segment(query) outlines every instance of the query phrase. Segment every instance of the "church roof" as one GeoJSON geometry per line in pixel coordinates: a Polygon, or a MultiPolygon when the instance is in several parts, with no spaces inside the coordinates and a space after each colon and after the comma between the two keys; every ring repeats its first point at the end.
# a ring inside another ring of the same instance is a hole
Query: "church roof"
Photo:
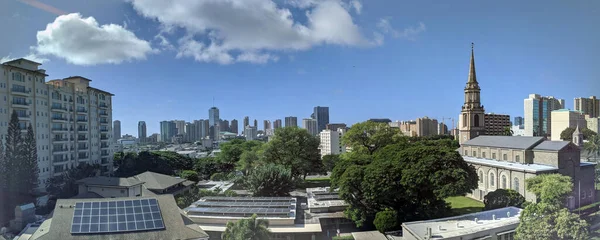
{"type": "Polygon", "coordinates": [[[475,68],[474,54],[473,43],[472,44],[472,49],[470,63],[470,68],[469,72],[468,83],[477,83],[475,68]]]}
{"type": "Polygon", "coordinates": [[[462,143],[463,146],[473,146],[494,147],[499,148],[522,149],[531,149],[537,146],[541,142],[546,139],[543,137],[537,137],[515,136],[484,136],[479,136],[466,142],[462,143]]]}
{"type": "Polygon", "coordinates": [[[535,147],[534,150],[542,150],[559,151],[561,150],[570,144],[572,142],[566,141],[550,141],[546,140],[548,141],[544,141],[535,147]]]}

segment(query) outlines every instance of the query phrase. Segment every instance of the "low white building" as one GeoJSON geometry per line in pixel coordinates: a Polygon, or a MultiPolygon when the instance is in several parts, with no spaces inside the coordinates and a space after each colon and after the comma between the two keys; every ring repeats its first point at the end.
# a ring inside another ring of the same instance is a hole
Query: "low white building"
{"type": "Polygon", "coordinates": [[[336,131],[325,129],[319,134],[320,138],[320,143],[321,157],[328,155],[337,155],[346,152],[346,147],[342,143],[342,138],[346,131],[346,130],[341,128],[336,131]]]}
{"type": "Polygon", "coordinates": [[[511,129],[513,133],[512,137],[513,136],[525,136],[525,130],[523,125],[513,125],[512,127],[511,125],[511,129]]]}

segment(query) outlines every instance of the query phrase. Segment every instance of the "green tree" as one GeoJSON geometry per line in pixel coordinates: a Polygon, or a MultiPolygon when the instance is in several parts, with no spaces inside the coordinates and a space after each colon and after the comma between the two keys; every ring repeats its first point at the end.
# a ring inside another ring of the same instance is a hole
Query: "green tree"
{"type": "Polygon", "coordinates": [[[311,135],[306,129],[302,129],[295,127],[285,127],[276,130],[272,140],[267,143],[264,150],[263,157],[265,162],[268,163],[280,164],[290,169],[294,178],[305,177],[309,174],[314,173],[324,173],[324,168],[321,160],[319,148],[319,139],[316,137],[311,135]]]}
{"type": "Polygon", "coordinates": [[[250,150],[246,150],[241,154],[240,159],[237,163],[238,168],[242,171],[244,175],[246,175],[250,174],[253,169],[259,164],[259,157],[261,149],[260,147],[254,147],[254,148],[250,150]]]}
{"type": "Polygon", "coordinates": [[[24,179],[24,185],[25,189],[23,193],[25,196],[29,196],[29,199],[25,202],[34,202],[35,198],[34,196],[35,192],[38,187],[38,178],[39,170],[37,162],[38,162],[37,152],[36,137],[34,133],[33,128],[31,124],[29,124],[25,137],[22,150],[23,152],[23,160],[22,167],[23,169],[21,177],[24,179]]]}
{"type": "Polygon", "coordinates": [[[93,177],[98,175],[101,170],[101,166],[98,164],[91,165],[87,164],[81,164],[76,167],[69,169],[61,175],[49,178],[47,183],[46,188],[47,193],[53,197],[58,198],[70,198],[78,194],[78,185],[76,181],[89,177],[93,177]]]}
{"type": "Polygon", "coordinates": [[[7,132],[4,152],[6,161],[5,165],[7,176],[7,201],[3,205],[7,207],[8,215],[11,220],[14,213],[14,207],[25,202],[22,194],[25,180],[21,176],[24,170],[23,165],[23,158],[22,154],[23,140],[21,134],[21,129],[17,113],[13,110],[10,119],[7,132]]]}
{"type": "Polygon", "coordinates": [[[199,181],[198,174],[198,173],[192,170],[185,170],[180,173],[180,177],[192,181],[197,182],[199,181]]]}
{"type": "Polygon", "coordinates": [[[268,164],[257,168],[247,177],[245,185],[248,191],[252,192],[254,196],[268,197],[279,196],[289,196],[289,193],[294,190],[295,183],[290,170],[280,165],[268,164]]]}
{"type": "Polygon", "coordinates": [[[377,230],[382,233],[399,229],[400,227],[398,220],[397,212],[393,210],[383,210],[385,211],[378,212],[375,217],[374,224],[377,230]]]}
{"type": "MultiPolygon", "coordinates": [[[[569,127],[562,131],[559,138],[565,141],[572,141],[572,136],[575,130],[575,128],[569,127]]],[[[597,135],[597,133],[589,129],[585,128],[580,128],[581,133],[583,134],[583,138],[584,140],[588,140],[593,136],[597,135]]]]}
{"type": "Polygon", "coordinates": [[[324,156],[323,156],[322,160],[325,170],[329,172],[333,170],[335,166],[335,164],[339,161],[340,157],[339,155],[326,155],[324,156]]]}
{"type": "Polygon", "coordinates": [[[390,126],[385,123],[380,123],[369,121],[354,124],[343,137],[343,143],[352,148],[352,151],[363,151],[372,154],[378,149],[390,144],[394,143],[401,134],[399,130],[390,126]]]}
{"type": "Polygon", "coordinates": [[[593,157],[598,160],[600,160],[600,136],[596,135],[595,135],[591,137],[587,140],[589,141],[584,144],[584,150],[586,150],[588,155],[591,157],[593,157]]]}
{"type": "Polygon", "coordinates": [[[258,219],[255,213],[251,218],[241,219],[236,222],[228,222],[225,231],[222,235],[222,240],[268,240],[270,236],[269,224],[268,220],[264,219],[258,219]]]}
{"type": "Polygon", "coordinates": [[[503,134],[507,136],[513,136],[514,133],[512,129],[510,128],[512,127],[504,127],[504,132],[503,134]]]}
{"type": "Polygon", "coordinates": [[[204,197],[213,196],[217,196],[220,194],[220,190],[218,191],[213,191],[205,189],[199,189],[198,187],[194,186],[188,191],[189,192],[176,196],[176,201],[179,208],[183,209],[189,206],[193,203],[204,197]]]}
{"type": "Polygon", "coordinates": [[[490,210],[507,207],[512,206],[520,208],[523,203],[525,202],[525,198],[518,192],[514,190],[510,189],[498,189],[494,191],[487,194],[484,198],[485,210],[490,210]]]}
{"type": "Polygon", "coordinates": [[[189,157],[172,152],[159,151],[153,152],[143,151],[138,154],[132,152],[124,153],[115,153],[114,164],[117,170],[115,172],[115,176],[120,177],[128,177],[148,171],[169,175],[174,175],[178,172],[185,170],[190,170],[194,169],[195,161],[189,157]]]}
{"type": "Polygon", "coordinates": [[[213,174],[217,173],[231,173],[234,169],[234,165],[220,161],[216,158],[210,157],[202,158],[196,160],[193,168],[198,174],[200,179],[210,179],[213,174]]]}
{"type": "Polygon", "coordinates": [[[8,196],[8,177],[9,173],[8,172],[7,161],[5,157],[4,148],[3,142],[1,137],[0,140],[0,204],[0,219],[0,227],[6,223],[10,220],[8,213],[9,212],[8,201],[9,201],[8,196]]]}
{"type": "Polygon", "coordinates": [[[589,239],[588,224],[577,215],[569,211],[565,206],[567,196],[571,193],[573,185],[570,177],[557,174],[544,174],[526,180],[527,190],[537,195],[539,202],[527,205],[521,213],[519,225],[516,230],[516,238],[525,240],[544,239],[567,239],[580,240],[589,239]]]}

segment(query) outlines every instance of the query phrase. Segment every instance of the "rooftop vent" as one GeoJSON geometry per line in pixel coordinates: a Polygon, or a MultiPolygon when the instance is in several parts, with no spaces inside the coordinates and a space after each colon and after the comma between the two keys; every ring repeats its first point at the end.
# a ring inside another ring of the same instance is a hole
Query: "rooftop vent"
{"type": "Polygon", "coordinates": [[[494,220],[496,220],[496,215],[494,213],[492,216],[493,221],[494,220]]]}
{"type": "Polygon", "coordinates": [[[507,217],[509,217],[510,219],[511,215],[510,211],[509,210],[507,213],[507,217]]]}
{"type": "Polygon", "coordinates": [[[478,218],[474,218],[474,221],[477,225],[478,222],[478,218]]]}

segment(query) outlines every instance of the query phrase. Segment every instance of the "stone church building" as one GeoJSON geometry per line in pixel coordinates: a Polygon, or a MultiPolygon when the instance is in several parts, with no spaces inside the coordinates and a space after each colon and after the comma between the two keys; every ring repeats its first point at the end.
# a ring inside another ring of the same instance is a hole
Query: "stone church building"
{"type": "Polygon", "coordinates": [[[514,189],[525,197],[527,201],[536,202],[536,196],[526,190],[525,180],[540,174],[557,173],[571,177],[573,181],[573,192],[568,200],[568,207],[572,209],[595,202],[595,163],[585,162],[581,157],[583,141],[583,136],[578,128],[573,135],[573,142],[563,141],[551,141],[543,137],[507,136],[484,136],[485,129],[484,122],[485,112],[480,97],[481,90],[477,81],[475,71],[474,54],[472,49],[468,82],[464,90],[465,97],[459,121],[459,141],[461,146],[459,150],[465,161],[475,167],[479,180],[478,188],[467,196],[482,201],[486,194],[500,188],[505,189],[514,189]]]}

